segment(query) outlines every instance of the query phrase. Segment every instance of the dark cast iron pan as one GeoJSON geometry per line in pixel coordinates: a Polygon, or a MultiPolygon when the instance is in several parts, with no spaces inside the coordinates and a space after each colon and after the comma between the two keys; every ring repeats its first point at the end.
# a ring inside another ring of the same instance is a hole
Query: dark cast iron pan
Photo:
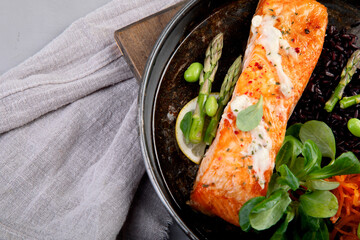
{"type": "MultiPolygon", "coordinates": [[[[159,196],[170,213],[189,237],[193,239],[268,239],[267,235],[251,235],[242,233],[240,229],[216,217],[210,217],[194,211],[187,205],[198,167],[184,156],[178,147],[176,142],[174,129],[177,114],[188,101],[197,96],[199,88],[197,83],[192,84],[184,82],[183,77],[185,69],[194,61],[203,62],[205,51],[211,39],[219,32],[224,32],[224,44],[223,53],[219,66],[213,91],[218,91],[228,68],[237,56],[244,53],[250,29],[251,20],[256,8],[258,1],[243,0],[233,1],[228,0],[216,1],[191,0],[181,9],[164,30],[157,41],[145,67],[139,101],[139,121],[142,151],[148,175],[159,196]]],[[[329,24],[336,25],[338,29],[347,28],[350,32],[360,36],[360,0],[325,0],[321,2],[328,8],[329,18],[329,24]]]]}

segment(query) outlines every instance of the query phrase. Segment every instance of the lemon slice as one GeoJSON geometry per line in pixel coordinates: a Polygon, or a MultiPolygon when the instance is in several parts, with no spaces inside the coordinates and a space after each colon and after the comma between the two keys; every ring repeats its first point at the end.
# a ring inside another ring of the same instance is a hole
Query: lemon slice
{"type": "MultiPolygon", "coordinates": [[[[184,155],[188,158],[193,162],[197,164],[199,164],[204,154],[205,153],[206,143],[202,142],[197,144],[187,143],[186,143],[184,135],[180,127],[180,124],[186,113],[190,111],[194,112],[195,106],[196,108],[197,97],[196,97],[186,104],[180,111],[176,120],[175,130],[176,140],[180,149],[184,154],[184,155]]],[[[213,96],[218,97],[219,93],[212,93],[209,95],[213,96]]]]}

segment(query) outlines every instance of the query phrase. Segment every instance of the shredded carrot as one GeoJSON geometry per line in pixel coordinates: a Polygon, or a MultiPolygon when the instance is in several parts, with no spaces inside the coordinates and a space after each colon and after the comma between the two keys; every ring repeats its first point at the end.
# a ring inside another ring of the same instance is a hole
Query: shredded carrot
{"type": "Polygon", "coordinates": [[[336,215],[329,219],[335,224],[333,230],[330,235],[330,239],[332,240],[337,237],[341,240],[349,240],[358,239],[356,234],[360,219],[360,174],[354,174],[350,175],[336,176],[329,179],[331,181],[336,181],[340,184],[338,188],[332,191],[338,200],[339,207],[336,215]]]}

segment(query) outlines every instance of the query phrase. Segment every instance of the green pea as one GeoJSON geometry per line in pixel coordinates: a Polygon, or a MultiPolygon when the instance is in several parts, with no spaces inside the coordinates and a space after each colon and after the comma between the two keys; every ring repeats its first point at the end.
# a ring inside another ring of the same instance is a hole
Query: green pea
{"type": "Polygon", "coordinates": [[[349,120],[347,125],[349,130],[354,136],[359,137],[360,137],[360,120],[356,118],[353,118],[349,120]]]}
{"type": "Polygon", "coordinates": [[[206,113],[209,117],[213,117],[216,113],[217,112],[218,104],[216,98],[214,96],[210,96],[207,100],[205,104],[205,107],[206,113]]]}
{"type": "Polygon", "coordinates": [[[198,81],[199,78],[202,70],[203,69],[203,65],[201,63],[195,62],[188,67],[184,74],[184,79],[188,82],[194,82],[198,81]]]}

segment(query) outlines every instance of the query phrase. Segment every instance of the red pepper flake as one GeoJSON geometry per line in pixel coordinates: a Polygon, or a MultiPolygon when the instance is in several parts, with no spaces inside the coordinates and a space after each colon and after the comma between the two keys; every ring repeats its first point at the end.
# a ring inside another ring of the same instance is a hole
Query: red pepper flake
{"type": "Polygon", "coordinates": [[[276,96],[276,99],[280,99],[280,96],[276,96]]]}
{"type": "Polygon", "coordinates": [[[251,82],[253,81],[248,81],[249,84],[253,83],[251,82]]]}
{"type": "Polygon", "coordinates": [[[247,91],[243,94],[248,94],[248,91],[247,91]]]}
{"type": "Polygon", "coordinates": [[[260,70],[264,67],[261,65],[257,62],[256,61],[255,66],[260,70]]]}
{"type": "Polygon", "coordinates": [[[296,49],[295,47],[295,52],[298,53],[300,52],[300,48],[298,46],[296,49]]]}
{"type": "Polygon", "coordinates": [[[234,120],[235,118],[235,116],[231,111],[227,114],[228,118],[229,119],[234,120]]]}
{"type": "Polygon", "coordinates": [[[259,91],[259,88],[257,88],[256,91],[259,91]]]}
{"type": "Polygon", "coordinates": [[[292,42],[296,41],[294,40],[296,39],[291,39],[292,42]]]}
{"type": "Polygon", "coordinates": [[[238,132],[240,131],[236,130],[233,132],[237,135],[240,133],[238,132]]]}
{"type": "Polygon", "coordinates": [[[251,92],[250,91],[249,96],[252,96],[254,94],[251,92]]]}

